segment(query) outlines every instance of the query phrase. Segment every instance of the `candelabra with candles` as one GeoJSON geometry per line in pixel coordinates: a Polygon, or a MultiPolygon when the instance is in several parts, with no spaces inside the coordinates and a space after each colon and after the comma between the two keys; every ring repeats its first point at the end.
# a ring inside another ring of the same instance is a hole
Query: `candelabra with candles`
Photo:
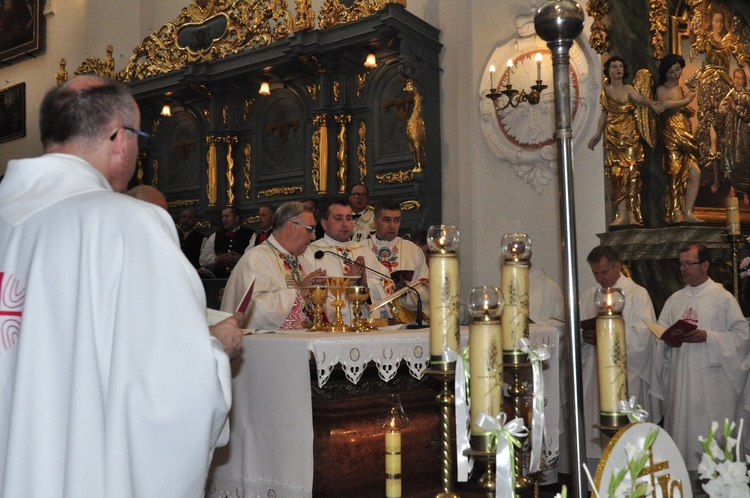
{"type": "Polygon", "coordinates": [[[531,86],[530,92],[526,94],[525,90],[518,91],[513,89],[511,81],[511,77],[514,66],[513,60],[509,59],[507,63],[508,76],[506,82],[504,90],[498,91],[494,85],[494,81],[495,65],[490,65],[490,89],[486,97],[492,101],[497,112],[505,109],[510,106],[514,108],[524,102],[528,102],[533,105],[539,104],[541,97],[541,92],[548,87],[543,84],[541,77],[541,66],[542,54],[538,52],[535,57],[537,75],[536,84],[531,86]],[[502,106],[499,102],[503,96],[508,99],[502,106]]]}

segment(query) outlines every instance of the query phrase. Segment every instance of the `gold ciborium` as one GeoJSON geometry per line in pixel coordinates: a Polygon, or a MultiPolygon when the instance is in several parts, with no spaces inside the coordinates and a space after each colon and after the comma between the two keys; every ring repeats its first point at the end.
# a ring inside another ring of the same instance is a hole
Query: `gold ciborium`
{"type": "Polygon", "coordinates": [[[334,316],[329,326],[328,330],[334,332],[345,332],[349,330],[343,320],[342,309],[346,302],[342,298],[351,278],[358,279],[359,277],[340,276],[336,277],[326,276],[328,288],[330,288],[333,293],[334,299],[331,304],[334,308],[334,316]]]}
{"type": "Polygon", "coordinates": [[[324,325],[322,320],[323,308],[326,302],[328,294],[328,288],[322,285],[320,286],[312,286],[308,287],[310,297],[314,307],[314,320],[309,329],[311,331],[326,331],[327,329],[326,325],[324,325]]]}
{"type": "Polygon", "coordinates": [[[371,330],[370,325],[364,320],[362,320],[360,315],[361,309],[361,303],[365,301],[369,298],[369,288],[365,286],[351,286],[346,288],[345,294],[346,298],[352,305],[352,313],[351,326],[349,327],[349,331],[354,332],[365,332],[371,330]]]}

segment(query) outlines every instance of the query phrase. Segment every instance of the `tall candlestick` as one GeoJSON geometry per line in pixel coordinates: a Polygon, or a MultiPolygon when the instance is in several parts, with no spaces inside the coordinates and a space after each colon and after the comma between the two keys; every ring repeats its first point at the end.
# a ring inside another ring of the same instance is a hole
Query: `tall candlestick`
{"type": "Polygon", "coordinates": [[[537,81],[541,81],[541,68],[542,54],[538,51],[535,56],[536,65],[537,71],[537,81]]]}
{"type": "Polygon", "coordinates": [[[511,87],[511,79],[512,69],[514,65],[512,59],[509,59],[507,63],[508,73],[507,81],[506,85],[511,87]]]}
{"type": "Polygon", "coordinates": [[[733,196],[733,197],[726,197],[727,220],[728,232],[731,235],[740,235],[740,218],[739,209],[738,198],[733,196]]]}
{"type": "Polygon", "coordinates": [[[504,356],[504,362],[516,363],[522,360],[519,343],[520,338],[529,338],[529,326],[528,322],[529,308],[529,263],[528,259],[531,254],[531,243],[529,237],[525,234],[506,234],[503,238],[502,245],[503,255],[505,259],[501,268],[502,292],[505,303],[502,313],[501,321],[503,338],[502,344],[504,356]]]}
{"type": "Polygon", "coordinates": [[[598,312],[596,321],[598,373],[599,381],[600,411],[600,421],[603,426],[618,427],[628,423],[627,415],[619,413],[619,400],[628,400],[626,339],[625,332],[625,324],[622,314],[625,300],[621,290],[615,288],[597,289],[595,297],[595,304],[598,312]]]}
{"type": "Polygon", "coordinates": [[[446,349],[459,350],[459,325],[458,304],[460,289],[458,258],[456,252],[458,245],[458,230],[453,226],[437,225],[429,228],[427,236],[427,240],[430,253],[429,278],[430,302],[430,352],[432,364],[443,363],[442,358],[443,353],[446,349]]]}
{"type": "Polygon", "coordinates": [[[491,65],[489,69],[490,79],[490,91],[494,91],[494,74],[496,70],[495,66],[491,65]]]}

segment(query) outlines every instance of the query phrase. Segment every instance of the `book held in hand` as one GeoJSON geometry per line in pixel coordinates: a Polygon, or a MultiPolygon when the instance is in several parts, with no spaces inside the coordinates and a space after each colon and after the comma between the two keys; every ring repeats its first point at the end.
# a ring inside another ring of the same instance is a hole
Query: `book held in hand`
{"type": "Polygon", "coordinates": [[[680,347],[682,344],[682,336],[686,333],[691,331],[697,329],[697,324],[691,323],[684,320],[679,320],[668,328],[655,322],[645,321],[644,322],[651,332],[658,338],[666,343],[669,347],[680,347]]]}

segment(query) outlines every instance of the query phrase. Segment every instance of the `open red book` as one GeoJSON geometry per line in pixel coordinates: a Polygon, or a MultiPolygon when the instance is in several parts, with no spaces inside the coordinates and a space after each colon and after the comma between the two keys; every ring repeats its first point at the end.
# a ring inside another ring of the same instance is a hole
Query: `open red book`
{"type": "Polygon", "coordinates": [[[691,323],[684,320],[679,320],[668,328],[655,322],[644,321],[644,322],[651,332],[658,338],[664,341],[668,345],[672,347],[680,347],[682,344],[682,336],[686,333],[691,331],[697,329],[697,324],[691,323]]]}

